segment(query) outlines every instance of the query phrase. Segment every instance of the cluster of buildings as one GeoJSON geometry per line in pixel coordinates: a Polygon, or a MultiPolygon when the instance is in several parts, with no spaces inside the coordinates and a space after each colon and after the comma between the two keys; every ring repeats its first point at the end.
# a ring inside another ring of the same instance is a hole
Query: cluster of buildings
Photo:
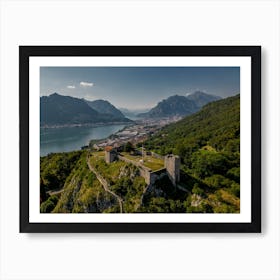
{"type": "Polygon", "coordinates": [[[118,147],[123,145],[128,142],[134,144],[145,141],[148,137],[152,135],[161,128],[166,125],[174,122],[178,121],[178,117],[173,117],[171,118],[153,119],[142,120],[136,121],[133,125],[127,126],[123,129],[112,135],[106,139],[101,140],[93,144],[93,148],[98,149],[96,150],[103,149],[107,146],[118,147]]]}
{"type": "Polygon", "coordinates": [[[131,163],[139,168],[140,174],[144,178],[147,185],[153,185],[153,183],[166,173],[174,186],[180,181],[180,157],[176,155],[167,155],[163,157],[152,152],[146,151],[145,149],[135,150],[133,152],[144,156],[148,155],[162,158],[164,165],[162,169],[154,171],[145,166],[140,161],[134,161],[121,155],[124,145],[128,142],[134,145],[145,140],[156,132],[165,125],[178,121],[180,117],[167,118],[139,120],[128,126],[107,138],[94,143],[94,144],[90,146],[97,150],[105,150],[105,161],[108,163],[118,160],[120,160],[131,163]]]}

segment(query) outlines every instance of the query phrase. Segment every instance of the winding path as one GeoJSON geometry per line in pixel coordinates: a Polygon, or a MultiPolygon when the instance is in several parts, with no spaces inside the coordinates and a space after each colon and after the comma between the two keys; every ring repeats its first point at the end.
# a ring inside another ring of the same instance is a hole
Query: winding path
{"type": "Polygon", "coordinates": [[[90,163],[89,158],[89,156],[87,156],[87,163],[88,167],[95,175],[103,187],[105,191],[109,193],[115,197],[118,201],[120,209],[120,213],[123,213],[123,209],[122,200],[120,196],[119,196],[115,193],[109,189],[109,185],[108,183],[98,172],[90,163]]]}

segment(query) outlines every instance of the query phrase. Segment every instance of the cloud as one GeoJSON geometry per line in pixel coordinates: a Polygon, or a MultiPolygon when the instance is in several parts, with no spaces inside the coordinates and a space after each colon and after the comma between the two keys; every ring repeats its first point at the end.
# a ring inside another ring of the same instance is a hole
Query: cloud
{"type": "Polygon", "coordinates": [[[75,89],[75,86],[73,85],[68,85],[67,88],[70,89],[75,89]]]}
{"type": "Polygon", "coordinates": [[[80,82],[80,86],[85,87],[92,87],[94,84],[95,83],[83,82],[84,81],[80,82]]]}

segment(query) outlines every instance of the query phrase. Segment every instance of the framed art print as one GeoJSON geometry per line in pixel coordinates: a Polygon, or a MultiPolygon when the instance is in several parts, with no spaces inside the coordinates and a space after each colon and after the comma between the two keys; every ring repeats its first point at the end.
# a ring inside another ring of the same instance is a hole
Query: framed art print
{"type": "Polygon", "coordinates": [[[20,103],[20,232],[261,232],[261,46],[19,46],[20,103]]]}

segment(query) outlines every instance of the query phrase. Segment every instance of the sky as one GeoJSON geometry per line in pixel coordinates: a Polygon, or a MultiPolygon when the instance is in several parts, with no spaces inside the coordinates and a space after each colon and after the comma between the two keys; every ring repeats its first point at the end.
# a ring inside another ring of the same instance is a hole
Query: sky
{"type": "Polygon", "coordinates": [[[187,95],[199,90],[209,94],[226,97],[238,94],[240,91],[240,67],[40,67],[40,96],[46,96],[54,93],[91,100],[102,99],[108,101],[118,108],[137,109],[144,109],[153,107],[161,100],[173,95],[187,95]]]}

